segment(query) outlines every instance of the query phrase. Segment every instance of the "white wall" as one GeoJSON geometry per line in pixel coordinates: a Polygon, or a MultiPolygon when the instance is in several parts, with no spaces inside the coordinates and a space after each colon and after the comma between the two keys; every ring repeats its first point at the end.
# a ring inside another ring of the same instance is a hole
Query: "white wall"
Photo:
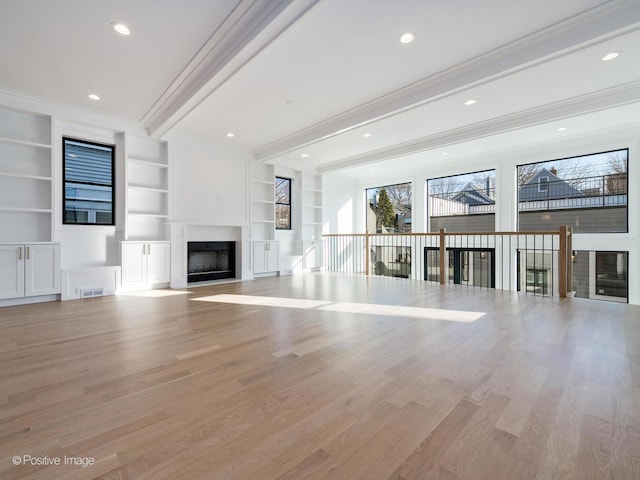
{"type": "MultiPolygon", "coordinates": [[[[636,131],[614,131],[593,135],[588,137],[570,138],[538,146],[526,145],[521,148],[463,158],[448,158],[445,162],[439,153],[424,152],[424,167],[398,173],[397,178],[371,175],[363,179],[356,179],[335,173],[327,175],[323,178],[324,192],[324,233],[364,233],[364,190],[369,187],[391,184],[413,179],[414,185],[414,231],[426,231],[418,226],[425,215],[425,185],[426,179],[492,169],[496,169],[496,231],[515,231],[517,224],[517,203],[516,170],[518,165],[625,148],[629,148],[629,189],[628,200],[629,232],[622,234],[574,234],[573,247],[577,250],[617,250],[629,252],[629,303],[640,304],[640,154],[638,147],[640,138],[636,131]]],[[[403,158],[398,158],[393,161],[400,171],[403,158]]]]}
{"type": "Polygon", "coordinates": [[[170,203],[169,214],[170,220],[195,225],[249,226],[248,199],[248,166],[252,156],[247,149],[226,143],[210,141],[180,134],[172,134],[167,137],[170,168],[170,203]]]}
{"type": "Polygon", "coordinates": [[[350,177],[342,176],[337,174],[323,176],[323,233],[364,233],[365,229],[364,214],[365,203],[364,202],[364,190],[359,189],[358,183],[350,177]]]}

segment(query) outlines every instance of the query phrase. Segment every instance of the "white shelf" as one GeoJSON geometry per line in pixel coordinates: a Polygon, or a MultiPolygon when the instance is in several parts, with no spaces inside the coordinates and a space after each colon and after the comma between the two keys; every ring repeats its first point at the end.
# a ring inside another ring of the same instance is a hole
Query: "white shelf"
{"type": "Polygon", "coordinates": [[[273,186],[275,185],[274,181],[263,180],[257,179],[251,179],[252,182],[258,183],[265,184],[273,186]]]}
{"type": "Polygon", "coordinates": [[[30,213],[28,212],[35,213],[50,213],[53,211],[50,209],[26,208],[8,207],[0,207],[0,211],[9,212],[23,212],[30,213]]]}
{"type": "Polygon", "coordinates": [[[128,215],[132,215],[144,217],[157,218],[168,218],[167,214],[152,213],[146,212],[130,211],[129,210],[128,215]]]}
{"type": "Polygon", "coordinates": [[[49,144],[45,144],[34,142],[16,139],[4,137],[0,137],[0,143],[4,143],[22,145],[27,146],[47,149],[51,149],[53,147],[49,144]]]}
{"type": "Polygon", "coordinates": [[[320,209],[322,209],[322,206],[320,205],[303,205],[303,208],[320,209]]]}
{"type": "Polygon", "coordinates": [[[51,181],[52,179],[51,177],[34,175],[20,174],[5,172],[0,172],[0,176],[3,177],[7,177],[25,179],[38,180],[47,181],[51,181]]]}
{"type": "Polygon", "coordinates": [[[273,205],[276,203],[272,200],[261,200],[255,199],[251,201],[255,203],[261,203],[266,204],[273,205]]]}
{"type": "Polygon", "coordinates": [[[253,220],[252,223],[257,223],[270,224],[274,224],[275,222],[275,220],[253,220]]]}
{"type": "Polygon", "coordinates": [[[129,155],[128,158],[129,161],[142,164],[150,165],[159,168],[168,168],[168,164],[162,163],[154,159],[129,155]]]}
{"type": "Polygon", "coordinates": [[[303,225],[308,225],[319,226],[323,224],[320,222],[304,222],[303,225]]]}
{"type": "Polygon", "coordinates": [[[138,184],[129,183],[129,188],[137,189],[140,190],[151,191],[161,193],[168,193],[168,189],[157,187],[148,186],[144,185],[138,184]]]}
{"type": "Polygon", "coordinates": [[[309,188],[305,188],[302,190],[317,193],[321,193],[324,191],[321,189],[309,188]]]}

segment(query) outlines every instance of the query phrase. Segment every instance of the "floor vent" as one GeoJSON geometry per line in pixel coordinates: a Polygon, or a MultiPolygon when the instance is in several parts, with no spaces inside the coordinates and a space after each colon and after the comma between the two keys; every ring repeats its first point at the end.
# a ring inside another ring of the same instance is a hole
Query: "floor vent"
{"type": "Polygon", "coordinates": [[[81,298],[87,298],[92,297],[103,296],[103,291],[104,291],[102,287],[98,288],[86,288],[78,289],[78,293],[79,293],[81,298]]]}

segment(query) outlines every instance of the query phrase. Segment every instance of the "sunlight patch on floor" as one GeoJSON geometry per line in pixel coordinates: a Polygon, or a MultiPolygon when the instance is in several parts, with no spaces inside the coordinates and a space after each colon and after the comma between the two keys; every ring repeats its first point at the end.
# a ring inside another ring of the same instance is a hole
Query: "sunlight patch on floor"
{"type": "Polygon", "coordinates": [[[481,312],[475,312],[428,308],[380,304],[354,303],[346,303],[329,304],[318,309],[323,310],[350,313],[360,313],[370,315],[393,316],[400,316],[414,318],[418,318],[469,323],[473,322],[485,315],[481,312]]]}
{"type": "Polygon", "coordinates": [[[347,313],[388,316],[397,316],[468,323],[474,322],[482,317],[486,313],[441,309],[380,304],[337,302],[277,297],[224,294],[191,299],[198,301],[226,303],[275,307],[306,309],[314,309],[347,313]]]}
{"type": "Polygon", "coordinates": [[[268,306],[290,308],[311,309],[320,307],[332,303],[327,301],[322,301],[301,299],[274,297],[242,295],[225,294],[196,298],[191,300],[211,302],[230,303],[236,304],[268,306]]]}

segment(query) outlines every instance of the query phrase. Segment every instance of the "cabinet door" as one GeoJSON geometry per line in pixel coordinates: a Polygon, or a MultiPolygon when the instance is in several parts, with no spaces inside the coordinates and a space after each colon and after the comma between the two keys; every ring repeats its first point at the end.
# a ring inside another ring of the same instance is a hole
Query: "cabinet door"
{"type": "Polygon", "coordinates": [[[253,247],[253,262],[254,260],[253,270],[254,274],[267,272],[267,257],[266,242],[254,242],[253,247]]]}
{"type": "Polygon", "coordinates": [[[25,248],[21,245],[8,245],[4,246],[0,246],[0,299],[16,298],[24,296],[24,260],[25,248]]]}
{"type": "Polygon", "coordinates": [[[170,274],[170,243],[152,243],[147,245],[147,283],[151,285],[165,283],[169,283],[171,279],[170,274]]]}
{"type": "Polygon", "coordinates": [[[267,271],[272,272],[279,270],[279,242],[267,242],[267,253],[266,251],[267,258],[267,271]]]}
{"type": "Polygon", "coordinates": [[[143,289],[147,287],[146,260],[146,244],[140,243],[122,243],[122,278],[123,288],[128,289],[143,289]]]}
{"type": "Polygon", "coordinates": [[[25,296],[48,295],[61,293],[61,272],[60,249],[60,245],[48,245],[26,245],[24,258],[25,266],[25,296]]]}

